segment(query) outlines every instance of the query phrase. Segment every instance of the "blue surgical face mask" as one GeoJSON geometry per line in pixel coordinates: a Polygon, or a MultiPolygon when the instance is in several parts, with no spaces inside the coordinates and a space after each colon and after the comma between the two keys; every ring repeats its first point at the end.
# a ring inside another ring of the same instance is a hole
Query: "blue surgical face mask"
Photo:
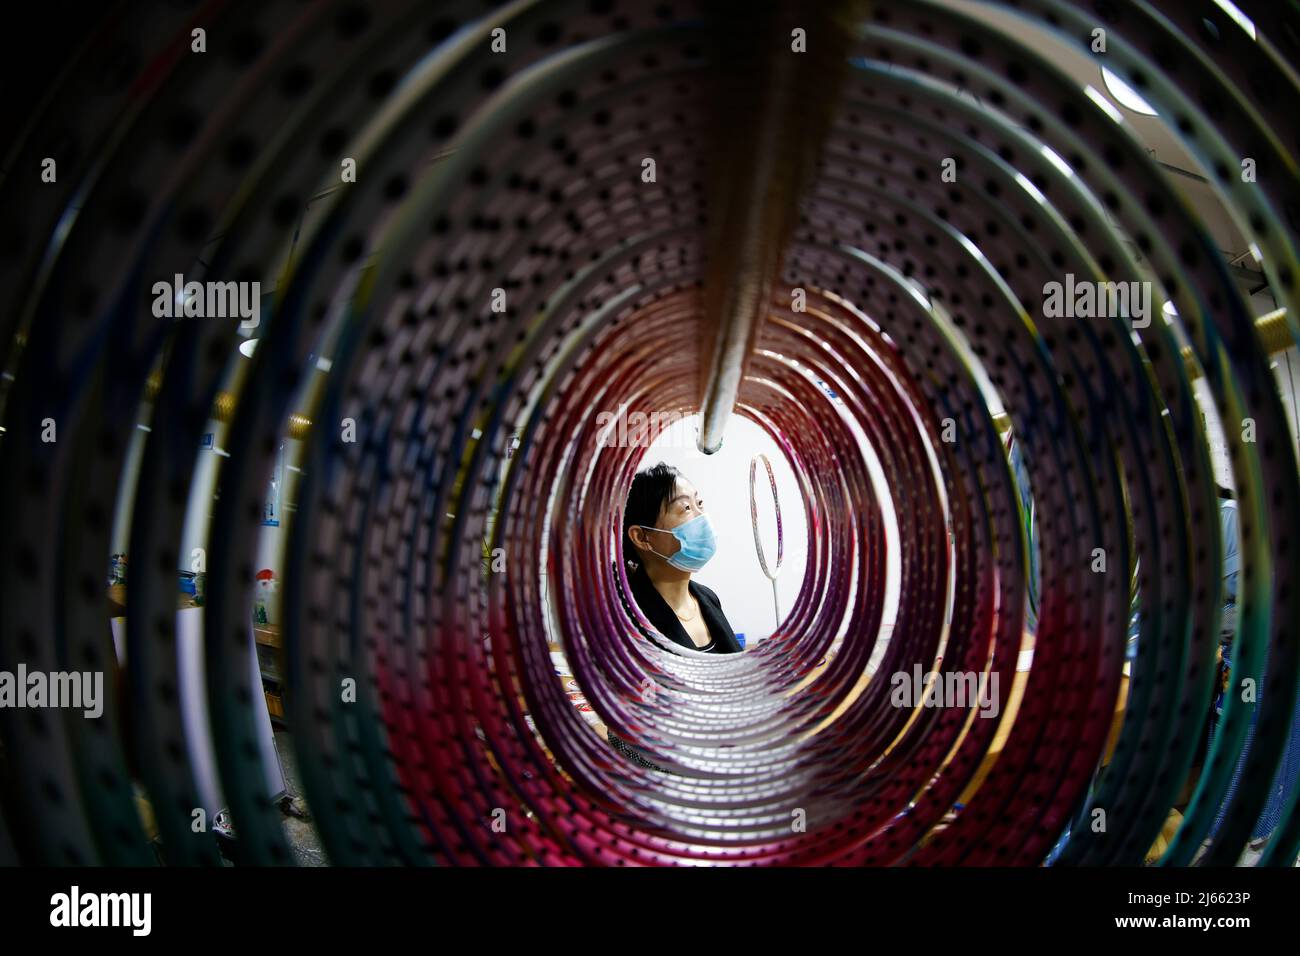
{"type": "Polygon", "coordinates": [[[709,561],[716,551],[716,541],[714,531],[707,514],[701,514],[672,529],[661,529],[642,525],[641,527],[673,534],[679,542],[680,546],[679,550],[671,556],[665,556],[651,548],[652,552],[661,557],[671,566],[680,570],[691,572],[698,571],[709,561]]]}

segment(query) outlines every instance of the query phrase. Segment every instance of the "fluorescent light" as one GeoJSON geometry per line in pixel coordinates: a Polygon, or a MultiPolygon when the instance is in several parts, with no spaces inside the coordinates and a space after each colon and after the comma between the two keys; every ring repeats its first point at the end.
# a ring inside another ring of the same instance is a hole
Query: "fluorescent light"
{"type": "Polygon", "coordinates": [[[1118,76],[1107,68],[1102,66],[1102,74],[1104,83],[1108,92],[1123,106],[1134,112],[1145,115],[1157,115],[1157,111],[1134,90],[1118,76]]]}

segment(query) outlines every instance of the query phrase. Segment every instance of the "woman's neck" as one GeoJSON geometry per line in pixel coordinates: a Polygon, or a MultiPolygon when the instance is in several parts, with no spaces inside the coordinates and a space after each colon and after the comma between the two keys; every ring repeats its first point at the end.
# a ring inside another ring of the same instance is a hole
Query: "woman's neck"
{"type": "Polygon", "coordinates": [[[657,566],[646,563],[645,571],[658,592],[675,611],[686,608],[690,602],[690,593],[688,587],[691,576],[690,572],[682,571],[664,563],[656,562],[657,566]]]}

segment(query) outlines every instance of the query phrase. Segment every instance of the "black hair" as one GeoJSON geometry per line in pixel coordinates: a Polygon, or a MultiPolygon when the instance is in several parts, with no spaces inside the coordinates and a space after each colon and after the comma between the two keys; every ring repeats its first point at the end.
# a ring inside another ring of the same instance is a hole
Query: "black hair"
{"type": "Polygon", "coordinates": [[[1235,498],[1233,491],[1222,485],[1217,485],[1218,498],[1228,500],[1235,498]]]}
{"type": "Polygon", "coordinates": [[[628,533],[630,527],[640,525],[654,527],[664,506],[672,500],[679,472],[676,468],[663,462],[635,474],[628,493],[624,514],[622,542],[623,559],[629,568],[635,569],[640,563],[637,550],[633,544],[628,533]]]}

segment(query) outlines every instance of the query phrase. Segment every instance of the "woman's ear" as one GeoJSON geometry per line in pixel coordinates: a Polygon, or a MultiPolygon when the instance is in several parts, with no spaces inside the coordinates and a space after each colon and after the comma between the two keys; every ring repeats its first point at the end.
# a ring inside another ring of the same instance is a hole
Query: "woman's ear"
{"type": "Polygon", "coordinates": [[[647,543],[644,530],[637,526],[631,526],[628,530],[628,535],[629,539],[638,550],[647,548],[647,543]]]}

